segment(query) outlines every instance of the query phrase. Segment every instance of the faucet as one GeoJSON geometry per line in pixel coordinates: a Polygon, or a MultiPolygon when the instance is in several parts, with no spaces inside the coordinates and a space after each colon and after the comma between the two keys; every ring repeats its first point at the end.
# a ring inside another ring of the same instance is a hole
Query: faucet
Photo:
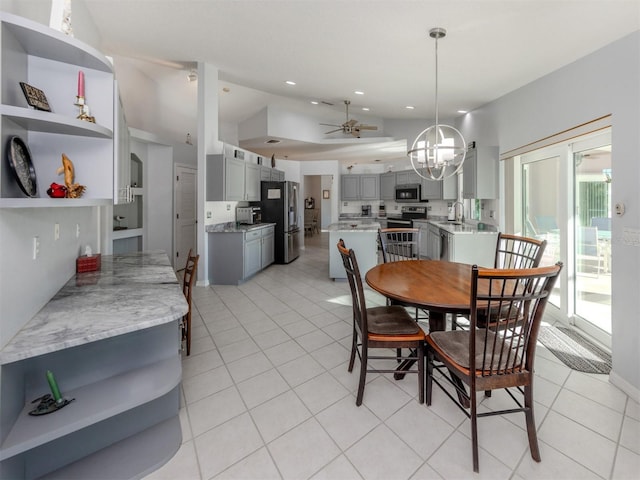
{"type": "Polygon", "coordinates": [[[465,220],[464,215],[464,206],[463,202],[459,201],[457,201],[453,203],[453,207],[456,219],[456,221],[461,221],[459,222],[464,223],[465,220]],[[458,214],[456,206],[459,204],[461,208],[461,213],[459,216],[458,214]]]}

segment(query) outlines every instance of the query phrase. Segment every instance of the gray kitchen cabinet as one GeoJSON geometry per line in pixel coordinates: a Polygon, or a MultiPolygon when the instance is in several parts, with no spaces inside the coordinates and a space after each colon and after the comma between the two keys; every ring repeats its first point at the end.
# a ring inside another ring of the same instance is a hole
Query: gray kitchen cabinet
{"type": "Polygon", "coordinates": [[[360,200],[360,180],[359,175],[345,175],[341,177],[341,201],[360,200]]]}
{"type": "Polygon", "coordinates": [[[228,285],[239,285],[274,261],[274,225],[266,225],[249,229],[240,229],[229,232],[209,232],[209,256],[211,264],[209,270],[209,280],[211,284],[228,285]]]}
{"type": "Polygon", "coordinates": [[[442,181],[429,180],[425,179],[421,179],[421,183],[420,200],[438,200],[442,199],[443,185],[442,181]]]}
{"type": "Polygon", "coordinates": [[[499,151],[498,147],[472,147],[468,149],[463,166],[463,198],[468,199],[495,199],[499,198],[498,185],[498,171],[499,151]]]}
{"type": "Polygon", "coordinates": [[[225,156],[218,154],[207,155],[206,182],[206,201],[260,201],[260,189],[261,171],[259,165],[246,163],[243,159],[225,156]]]}
{"type": "Polygon", "coordinates": [[[434,260],[439,260],[441,255],[441,239],[440,230],[437,226],[429,224],[427,236],[428,236],[427,243],[427,256],[434,260]]]}
{"type": "Polygon", "coordinates": [[[261,254],[261,268],[263,269],[275,262],[275,243],[274,245],[275,237],[275,227],[273,226],[262,229],[261,246],[262,249],[261,254]]]}
{"type": "Polygon", "coordinates": [[[281,170],[273,169],[271,169],[271,181],[285,181],[285,172],[281,170]]]}
{"type": "Polygon", "coordinates": [[[360,176],[360,200],[379,200],[379,174],[364,174],[360,176]]]}
{"type": "Polygon", "coordinates": [[[261,257],[262,253],[261,230],[256,230],[245,232],[244,243],[244,277],[245,279],[256,273],[261,269],[262,265],[261,257]]]}
{"type": "Polygon", "coordinates": [[[396,185],[400,185],[419,184],[424,180],[412,169],[411,170],[407,170],[396,172],[396,185]]]}
{"type": "Polygon", "coordinates": [[[420,228],[420,257],[429,257],[428,252],[428,231],[429,225],[427,221],[415,220],[414,219],[413,224],[414,228],[420,228]]]}
{"type": "Polygon", "coordinates": [[[271,181],[271,174],[272,168],[263,165],[260,169],[260,181],[271,181]]]}
{"type": "Polygon", "coordinates": [[[356,175],[343,175],[341,178],[341,201],[358,200],[379,200],[379,174],[358,174],[356,175]]]}
{"type": "Polygon", "coordinates": [[[261,193],[261,188],[260,184],[261,178],[261,166],[256,164],[245,164],[245,201],[260,201],[261,193]]]}
{"type": "Polygon", "coordinates": [[[388,173],[381,174],[379,179],[380,189],[380,200],[395,200],[396,172],[386,172],[388,173]]]}

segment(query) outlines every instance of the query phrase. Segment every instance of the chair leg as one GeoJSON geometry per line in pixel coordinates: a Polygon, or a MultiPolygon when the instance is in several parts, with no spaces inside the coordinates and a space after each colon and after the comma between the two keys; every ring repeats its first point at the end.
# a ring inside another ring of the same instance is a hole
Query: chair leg
{"type": "Polygon", "coordinates": [[[433,381],[432,383],[433,367],[433,356],[427,347],[426,358],[426,402],[427,406],[431,406],[432,394],[432,387],[433,381]]]}
{"type": "Polygon", "coordinates": [[[356,403],[357,407],[361,405],[363,400],[363,396],[366,380],[366,376],[368,365],[367,359],[368,353],[367,355],[366,347],[362,347],[361,359],[360,376],[357,396],[356,403]]]}
{"type": "Polygon", "coordinates": [[[424,344],[421,343],[417,348],[418,364],[418,377],[419,399],[419,403],[424,405],[424,378],[425,374],[424,369],[425,360],[424,351],[424,344]]]}
{"type": "Polygon", "coordinates": [[[541,458],[538,445],[533,406],[534,405],[532,384],[524,387],[525,413],[528,438],[532,458],[537,462],[541,462],[541,458]]]}
{"type": "Polygon", "coordinates": [[[473,464],[473,468],[474,472],[479,473],[478,444],[477,419],[477,399],[476,395],[475,388],[471,388],[470,391],[470,410],[471,408],[470,416],[471,426],[472,446],[473,464]]]}
{"type": "Polygon", "coordinates": [[[402,354],[402,350],[401,348],[397,348],[396,351],[396,357],[397,363],[401,363],[402,359],[401,358],[402,354]]]}
{"type": "Polygon", "coordinates": [[[357,350],[357,333],[354,325],[352,340],[352,346],[349,365],[348,366],[348,372],[352,372],[355,360],[355,358],[357,350]]]}
{"type": "Polygon", "coordinates": [[[186,344],[187,356],[190,356],[191,338],[191,315],[189,314],[187,315],[186,326],[186,344]]]}

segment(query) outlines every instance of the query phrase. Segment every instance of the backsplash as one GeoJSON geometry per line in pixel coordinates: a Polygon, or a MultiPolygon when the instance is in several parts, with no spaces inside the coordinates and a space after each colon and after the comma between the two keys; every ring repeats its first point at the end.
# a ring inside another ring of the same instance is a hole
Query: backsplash
{"type": "Polygon", "coordinates": [[[437,217],[446,216],[448,212],[447,207],[448,202],[443,200],[437,201],[422,202],[414,204],[404,203],[399,203],[387,200],[383,202],[379,201],[346,201],[340,202],[340,214],[361,214],[361,209],[362,205],[371,205],[371,214],[373,217],[378,216],[380,203],[384,203],[387,216],[392,216],[400,213],[402,206],[426,206],[428,209],[428,215],[437,217]]]}
{"type": "Polygon", "coordinates": [[[236,208],[240,202],[235,202],[231,201],[225,202],[219,202],[207,201],[205,204],[205,225],[211,225],[229,222],[235,222],[236,218],[236,208]]]}

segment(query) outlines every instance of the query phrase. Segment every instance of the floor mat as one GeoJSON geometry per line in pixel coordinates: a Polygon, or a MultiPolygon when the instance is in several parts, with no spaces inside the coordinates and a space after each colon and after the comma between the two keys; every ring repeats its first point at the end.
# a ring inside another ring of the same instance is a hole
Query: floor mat
{"type": "Polygon", "coordinates": [[[572,369],[587,373],[609,374],[611,369],[611,355],[596,345],[592,343],[571,329],[564,327],[542,326],[538,336],[538,340],[566,365],[572,369]]]}

